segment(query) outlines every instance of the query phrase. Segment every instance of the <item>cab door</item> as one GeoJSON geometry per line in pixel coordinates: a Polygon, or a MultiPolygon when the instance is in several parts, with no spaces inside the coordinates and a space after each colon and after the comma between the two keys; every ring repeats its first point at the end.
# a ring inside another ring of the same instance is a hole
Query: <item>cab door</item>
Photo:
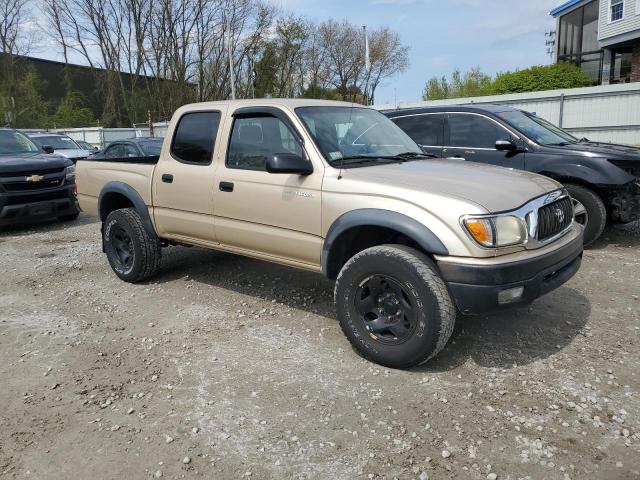
{"type": "Polygon", "coordinates": [[[155,224],[159,235],[164,238],[182,239],[209,242],[216,242],[213,213],[214,209],[214,172],[213,157],[220,147],[218,137],[220,122],[226,107],[217,110],[187,111],[180,116],[172,130],[168,131],[157,166],[154,171],[153,186],[153,199],[155,224]]]}
{"type": "Polygon", "coordinates": [[[467,161],[490,164],[509,168],[524,169],[525,161],[525,154],[523,150],[508,152],[496,149],[496,141],[507,140],[519,144],[520,140],[510,131],[498,122],[482,114],[467,112],[457,112],[447,114],[445,129],[445,144],[443,150],[443,157],[450,160],[467,161]]]}
{"type": "Polygon", "coordinates": [[[416,114],[392,118],[392,120],[420,146],[422,150],[439,158],[442,157],[444,130],[445,123],[444,121],[445,115],[438,113],[425,113],[423,114],[416,114]]]}
{"type": "Polygon", "coordinates": [[[224,137],[229,139],[226,157],[216,171],[216,187],[214,193],[214,208],[218,241],[222,244],[248,253],[252,252],[276,260],[306,264],[314,268],[320,264],[321,246],[321,190],[324,168],[320,163],[314,165],[306,150],[301,132],[285,111],[275,107],[238,108],[229,120],[224,137]],[[297,155],[309,161],[314,171],[308,175],[273,173],[266,172],[267,157],[284,153],[297,155]]]}

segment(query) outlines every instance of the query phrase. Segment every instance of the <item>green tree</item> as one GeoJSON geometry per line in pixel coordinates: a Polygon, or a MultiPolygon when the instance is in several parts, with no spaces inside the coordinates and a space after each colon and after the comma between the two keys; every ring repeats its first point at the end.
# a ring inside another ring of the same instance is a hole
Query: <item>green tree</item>
{"type": "Polygon", "coordinates": [[[473,97],[489,94],[492,80],[491,77],[483,73],[478,66],[470,70],[463,75],[460,71],[456,69],[448,80],[445,76],[440,78],[434,77],[427,81],[423,94],[423,100],[437,100],[450,98],[473,97]]]}
{"type": "Polygon", "coordinates": [[[86,105],[80,93],[76,91],[70,91],[58,106],[53,117],[54,126],[58,128],[69,128],[93,126],[96,122],[93,112],[86,105]]]}
{"type": "Polygon", "coordinates": [[[527,69],[501,73],[494,79],[482,72],[479,67],[474,68],[462,75],[459,70],[455,70],[449,79],[433,77],[427,81],[423,94],[423,100],[435,100],[526,92],[559,89],[585,87],[594,85],[594,81],[576,65],[564,63],[545,66],[535,66],[527,69]]]}
{"type": "Polygon", "coordinates": [[[546,66],[536,66],[526,69],[498,74],[491,86],[491,94],[503,94],[560,89],[586,87],[596,84],[580,67],[565,62],[546,66]]]}
{"type": "Polygon", "coordinates": [[[13,64],[11,70],[5,70],[0,80],[0,123],[17,128],[44,128],[49,125],[48,106],[40,94],[44,84],[33,67],[22,70],[13,64]]]}

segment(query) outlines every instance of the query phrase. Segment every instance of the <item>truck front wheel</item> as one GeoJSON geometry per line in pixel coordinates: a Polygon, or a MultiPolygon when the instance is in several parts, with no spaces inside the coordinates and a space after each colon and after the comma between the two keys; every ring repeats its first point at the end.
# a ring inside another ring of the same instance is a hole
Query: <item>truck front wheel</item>
{"type": "Polygon", "coordinates": [[[149,234],[145,228],[141,216],[133,209],[127,208],[113,211],[106,218],[103,229],[103,244],[110,266],[119,278],[127,282],[134,283],[144,281],[156,273],[160,265],[160,257],[161,246],[158,238],[149,234]]]}
{"type": "Polygon", "coordinates": [[[365,358],[391,368],[410,368],[426,362],[439,353],[446,345],[452,334],[456,317],[456,310],[445,284],[439,275],[433,262],[424,254],[414,249],[398,245],[383,245],[364,250],[356,255],[345,264],[338,277],[335,288],[335,302],[341,328],[352,344],[365,358]]]}
{"type": "Polygon", "coordinates": [[[576,221],[584,225],[585,229],[584,234],[584,245],[587,246],[596,241],[602,234],[606,225],[607,217],[607,212],[604,204],[600,197],[593,191],[580,185],[572,184],[564,184],[570,196],[578,203],[577,207],[581,205],[586,212],[586,215],[576,215],[576,221]]]}

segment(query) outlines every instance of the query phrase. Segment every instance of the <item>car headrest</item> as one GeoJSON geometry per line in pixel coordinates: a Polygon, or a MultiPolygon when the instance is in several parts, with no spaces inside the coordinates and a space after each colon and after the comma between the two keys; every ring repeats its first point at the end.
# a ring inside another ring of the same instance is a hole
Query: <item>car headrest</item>
{"type": "Polygon", "coordinates": [[[262,143],[263,139],[263,134],[261,126],[257,125],[241,125],[239,129],[239,140],[250,143],[262,143]]]}

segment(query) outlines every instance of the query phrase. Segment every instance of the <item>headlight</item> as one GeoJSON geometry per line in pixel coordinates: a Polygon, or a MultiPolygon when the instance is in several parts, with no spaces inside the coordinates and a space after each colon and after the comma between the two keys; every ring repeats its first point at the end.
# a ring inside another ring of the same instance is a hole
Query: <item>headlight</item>
{"type": "Polygon", "coordinates": [[[502,247],[521,244],[525,243],[527,236],[527,231],[523,220],[515,216],[508,216],[482,217],[468,217],[463,220],[464,226],[470,235],[476,242],[485,247],[502,247]]]}
{"type": "Polygon", "coordinates": [[[68,179],[69,179],[76,175],[76,169],[75,165],[71,165],[71,166],[66,167],[66,172],[65,172],[67,180],[68,179]]]}

